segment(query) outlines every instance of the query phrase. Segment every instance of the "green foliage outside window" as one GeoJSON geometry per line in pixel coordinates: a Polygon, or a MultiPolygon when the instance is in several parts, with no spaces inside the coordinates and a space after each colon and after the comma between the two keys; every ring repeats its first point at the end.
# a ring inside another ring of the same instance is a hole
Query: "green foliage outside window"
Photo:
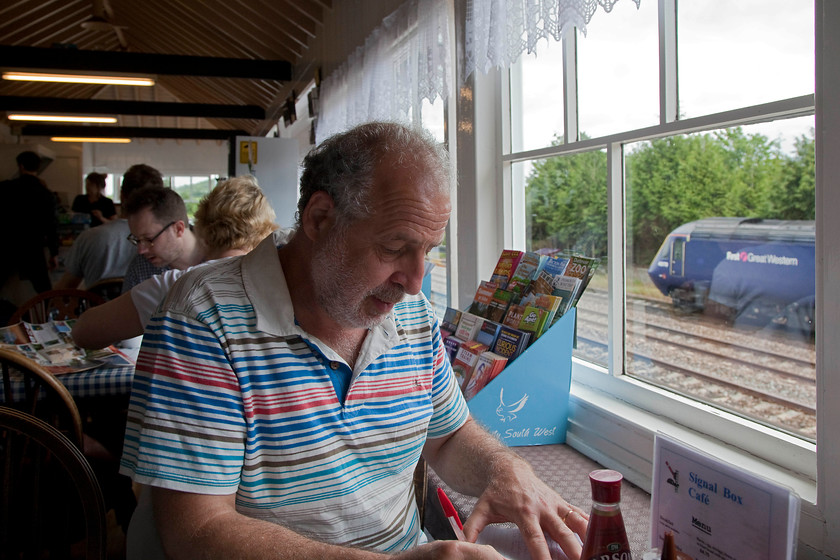
{"type": "MultiPolygon", "coordinates": [[[[647,266],[668,232],[685,223],[710,216],[740,216],[773,219],[813,220],[815,207],[814,134],[797,138],[793,154],[783,153],[777,140],[771,140],[761,134],[747,134],[739,127],[716,132],[664,138],[636,144],[625,155],[628,219],[628,235],[632,240],[630,257],[634,265],[647,266]]],[[[602,150],[536,161],[526,183],[526,196],[530,249],[561,248],[601,257],[607,255],[607,226],[606,155],[602,150]]]]}

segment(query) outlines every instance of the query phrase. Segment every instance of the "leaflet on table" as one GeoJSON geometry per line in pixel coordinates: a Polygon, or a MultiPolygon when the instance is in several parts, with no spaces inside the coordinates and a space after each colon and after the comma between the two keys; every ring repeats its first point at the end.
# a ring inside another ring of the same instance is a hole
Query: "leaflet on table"
{"type": "Polygon", "coordinates": [[[666,531],[673,531],[678,550],[695,558],[730,560],[764,559],[771,560],[787,560],[795,557],[800,507],[799,497],[791,490],[662,434],[656,434],[654,448],[654,464],[651,500],[651,547],[661,546],[666,531]]]}
{"type": "Polygon", "coordinates": [[[75,345],[70,333],[75,320],[34,324],[23,322],[0,329],[0,346],[16,351],[43,366],[53,374],[68,373],[82,371],[100,366],[106,363],[116,366],[134,365],[132,360],[112,347],[93,351],[87,351],[75,345]]]}
{"type": "MultiPolygon", "coordinates": [[[[529,560],[531,557],[526,544],[518,527],[511,524],[492,524],[485,527],[479,534],[476,543],[490,545],[504,558],[510,560],[529,560]]],[[[562,551],[559,544],[546,535],[547,542],[552,560],[568,560],[568,556],[562,551]]]]}

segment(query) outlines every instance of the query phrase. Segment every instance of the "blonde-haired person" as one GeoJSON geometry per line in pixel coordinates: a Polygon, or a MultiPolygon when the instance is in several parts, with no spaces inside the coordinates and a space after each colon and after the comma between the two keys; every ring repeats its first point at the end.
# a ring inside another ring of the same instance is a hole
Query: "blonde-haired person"
{"type": "MultiPolygon", "coordinates": [[[[195,215],[195,232],[203,251],[202,265],[215,260],[246,254],[279,227],[275,222],[276,215],[258,185],[256,178],[249,176],[241,176],[220,182],[200,203],[195,215]]],[[[77,345],[84,348],[102,348],[115,343],[142,335],[146,324],[175,281],[190,269],[180,270],[173,269],[144,281],[120,296],[102,305],[91,308],[81,315],[72,329],[72,337],[77,345]]]]}

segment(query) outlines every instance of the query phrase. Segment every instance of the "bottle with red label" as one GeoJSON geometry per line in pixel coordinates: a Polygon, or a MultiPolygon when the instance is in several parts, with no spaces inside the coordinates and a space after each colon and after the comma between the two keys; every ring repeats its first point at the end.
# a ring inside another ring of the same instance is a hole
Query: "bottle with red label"
{"type": "Polygon", "coordinates": [[[618,471],[604,469],[592,471],[589,476],[591,484],[593,504],[590,515],[589,523],[584,542],[581,560],[631,560],[631,552],[620,508],[620,495],[622,476],[618,471]]]}

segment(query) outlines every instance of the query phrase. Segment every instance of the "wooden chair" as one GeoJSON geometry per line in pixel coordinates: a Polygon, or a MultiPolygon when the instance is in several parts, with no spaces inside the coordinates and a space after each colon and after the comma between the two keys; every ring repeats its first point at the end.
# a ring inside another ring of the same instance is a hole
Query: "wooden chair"
{"type": "Polygon", "coordinates": [[[11,350],[0,348],[0,367],[3,385],[2,404],[8,407],[23,411],[41,419],[59,430],[73,442],[79,449],[83,449],[83,424],[75,401],[65,386],[51,373],[34,361],[11,350]]]}
{"type": "Polygon", "coordinates": [[[0,558],[47,558],[70,557],[71,550],[77,554],[83,549],[85,559],[105,559],[107,555],[107,531],[106,512],[101,490],[93,471],[82,453],[76,445],[52,426],[33,416],[11,408],[0,407],[0,459],[3,463],[0,502],[0,558]]]}
{"type": "Polygon", "coordinates": [[[116,277],[103,279],[86,288],[87,291],[94,293],[102,297],[105,301],[109,301],[121,295],[124,281],[124,277],[116,277]]]}
{"type": "Polygon", "coordinates": [[[10,319],[9,326],[24,321],[37,324],[49,322],[51,320],[65,320],[79,317],[88,308],[104,303],[105,299],[99,295],[85,290],[73,289],[56,289],[41,293],[32,298],[20,306],[10,319]]]}

